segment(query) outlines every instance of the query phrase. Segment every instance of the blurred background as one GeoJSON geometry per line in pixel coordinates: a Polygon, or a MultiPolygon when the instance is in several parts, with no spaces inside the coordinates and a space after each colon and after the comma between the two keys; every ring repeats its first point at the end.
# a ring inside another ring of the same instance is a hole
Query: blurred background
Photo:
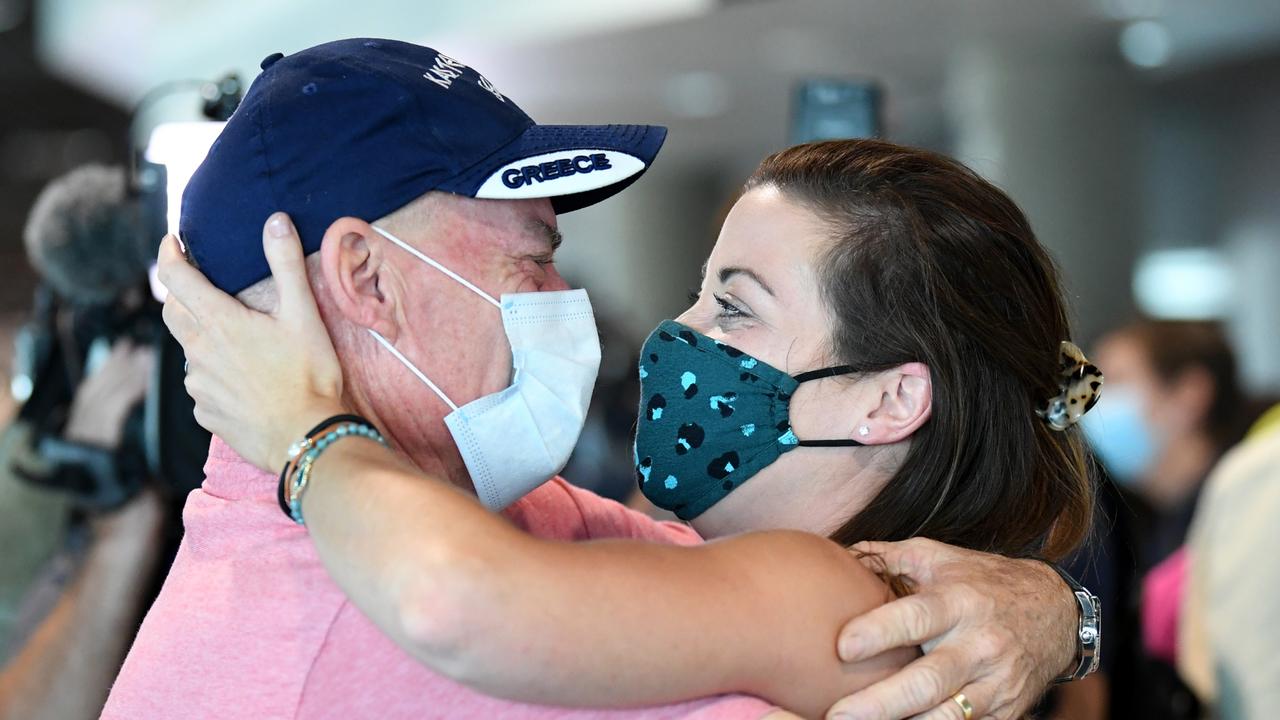
{"type": "MultiPolygon", "coordinates": [[[[809,139],[873,135],[954,155],[1011,194],[1064,269],[1081,346],[1108,348],[1123,366],[1123,339],[1156,356],[1132,323],[1193,333],[1153,336],[1155,345],[1192,347],[1204,328],[1215,334],[1189,365],[1172,367],[1157,357],[1139,360],[1170,383],[1225,346],[1230,372],[1214,376],[1214,392],[1229,384],[1242,409],[1232,426],[1246,427],[1280,385],[1280,0],[655,0],[603,3],[584,0],[474,0],[464,3],[314,0],[0,0],[0,268],[0,372],[22,402],[24,371],[7,352],[30,319],[38,282],[22,237],[38,193],[51,181],[89,162],[126,166],[131,197],[160,197],[173,226],[182,185],[264,59],[344,36],[390,37],[430,45],[477,68],[540,123],[656,123],[671,128],[666,148],[642,182],[610,201],[561,218],[566,241],[557,261],[567,278],[588,288],[600,318],[607,353],[591,421],[567,476],[621,499],[633,487],[626,440],[634,415],[633,353],[654,323],[682,311],[725,212],[754,166],[769,152],[809,139]]],[[[1175,498],[1135,491],[1158,514],[1175,515],[1172,548],[1181,544],[1200,483],[1218,456],[1243,430],[1211,449],[1175,498]]],[[[1170,551],[1164,547],[1124,560],[1144,574],[1170,551]]],[[[1195,716],[1195,701],[1188,695],[1154,714],[1195,716]]]]}
{"type": "MultiPolygon", "coordinates": [[[[1280,338],[1271,321],[1280,301],[1280,225],[1280,5],[1268,0],[895,1],[819,0],[651,0],[641,3],[491,0],[444,4],[375,0],[355,4],[331,1],[0,0],[0,235],[0,251],[15,271],[23,266],[18,240],[32,199],[48,180],[85,161],[123,161],[131,110],[149,91],[176,80],[213,80],[233,71],[251,82],[263,57],[344,36],[386,36],[432,45],[479,68],[540,122],[645,122],[670,126],[668,147],[643,184],[610,203],[565,217],[564,269],[571,275],[591,275],[593,299],[637,336],[678,309],[695,277],[680,270],[699,267],[714,236],[718,213],[762,156],[789,143],[797,84],[815,78],[873,81],[880,87],[884,137],[953,154],[1004,188],[1022,205],[1066,272],[1084,342],[1140,309],[1157,316],[1220,317],[1228,321],[1250,387],[1280,389],[1280,338]]],[[[195,93],[176,92],[153,103],[137,124],[140,143],[159,122],[201,119],[195,93]]],[[[16,271],[0,290],[0,311],[16,312],[27,304],[29,275],[16,271]]]]}

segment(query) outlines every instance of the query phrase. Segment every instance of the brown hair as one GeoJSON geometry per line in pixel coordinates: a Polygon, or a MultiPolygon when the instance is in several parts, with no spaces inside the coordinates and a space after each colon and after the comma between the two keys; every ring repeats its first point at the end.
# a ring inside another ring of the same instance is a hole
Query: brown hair
{"type": "Polygon", "coordinates": [[[819,269],[823,295],[836,320],[832,351],[837,360],[864,372],[884,371],[911,362],[922,362],[931,370],[932,418],[914,434],[902,466],[870,504],[830,536],[845,546],[860,540],[897,540],[916,535],[966,547],[1016,556],[1062,557],[1079,543],[1088,530],[1092,512],[1092,490],[1079,430],[1053,431],[1034,411],[1058,392],[1059,344],[1071,334],[1056,267],[1017,206],[1001,191],[958,162],[939,154],[875,140],[846,140],[799,145],[767,157],[746,184],[746,190],[769,185],[814,211],[831,229],[831,242],[819,269]]]}
{"type": "Polygon", "coordinates": [[[1156,376],[1165,384],[1173,384],[1188,371],[1200,369],[1207,373],[1213,384],[1213,399],[1202,422],[1202,429],[1212,440],[1220,455],[1243,438],[1252,418],[1238,379],[1236,358],[1220,323],[1211,321],[1190,321],[1142,319],[1115,331],[1115,335],[1134,339],[1142,349],[1156,376]]]}

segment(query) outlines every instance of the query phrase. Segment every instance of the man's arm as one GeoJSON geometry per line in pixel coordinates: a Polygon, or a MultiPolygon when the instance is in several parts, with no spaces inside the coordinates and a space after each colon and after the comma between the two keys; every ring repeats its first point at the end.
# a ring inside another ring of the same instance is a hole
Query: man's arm
{"type": "Polygon", "coordinates": [[[0,720],[74,720],[99,716],[116,673],[134,634],[142,594],[156,560],[163,509],[155,494],[147,491],[120,510],[94,522],[94,539],[80,572],[49,615],[15,657],[0,672],[0,720]]]}
{"type": "Polygon", "coordinates": [[[840,634],[839,651],[843,660],[854,661],[901,646],[923,646],[926,654],[900,672],[834,705],[829,716],[861,720],[891,720],[923,713],[929,718],[955,718],[960,713],[952,695],[962,691],[974,707],[973,717],[1009,720],[1025,715],[1054,678],[1070,668],[1077,649],[1078,606],[1070,589],[1049,565],[1035,560],[1018,560],[957,548],[921,538],[899,543],[862,543],[854,548],[884,563],[890,573],[909,576],[917,583],[918,592],[875,609],[851,621],[840,634]]]}

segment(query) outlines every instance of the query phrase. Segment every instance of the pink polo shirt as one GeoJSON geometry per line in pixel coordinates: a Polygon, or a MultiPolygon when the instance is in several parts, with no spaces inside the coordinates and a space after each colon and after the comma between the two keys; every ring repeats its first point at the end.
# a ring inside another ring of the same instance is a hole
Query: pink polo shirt
{"type": "MultiPolygon", "coordinates": [[[[102,717],[112,719],[216,718],[223,720],[398,718],[685,718],[712,720],[764,717],[772,706],[747,696],[725,696],[681,704],[634,710],[583,710],[521,704],[487,697],[431,671],[394,645],[350,602],[327,574],[305,530],[284,518],[275,499],[277,477],[254,468],[215,438],[206,466],[203,488],[192,492],[184,509],[185,536],[160,595],[148,613],[111,692],[102,717]]],[[[542,486],[505,512],[510,521],[537,536],[562,540],[623,537],[678,544],[694,544],[701,540],[686,526],[658,523],[556,478],[542,486]]]]}

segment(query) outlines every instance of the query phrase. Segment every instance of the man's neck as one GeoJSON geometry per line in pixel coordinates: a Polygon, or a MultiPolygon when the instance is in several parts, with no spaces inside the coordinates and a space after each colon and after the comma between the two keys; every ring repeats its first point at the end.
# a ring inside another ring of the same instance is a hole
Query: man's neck
{"type": "Polygon", "coordinates": [[[406,412],[405,408],[395,408],[393,412],[381,413],[360,392],[347,392],[346,403],[359,415],[369,420],[382,434],[392,448],[406,456],[420,470],[426,475],[443,480],[469,493],[475,494],[474,487],[463,462],[449,433],[442,420],[427,413],[406,412]]]}

